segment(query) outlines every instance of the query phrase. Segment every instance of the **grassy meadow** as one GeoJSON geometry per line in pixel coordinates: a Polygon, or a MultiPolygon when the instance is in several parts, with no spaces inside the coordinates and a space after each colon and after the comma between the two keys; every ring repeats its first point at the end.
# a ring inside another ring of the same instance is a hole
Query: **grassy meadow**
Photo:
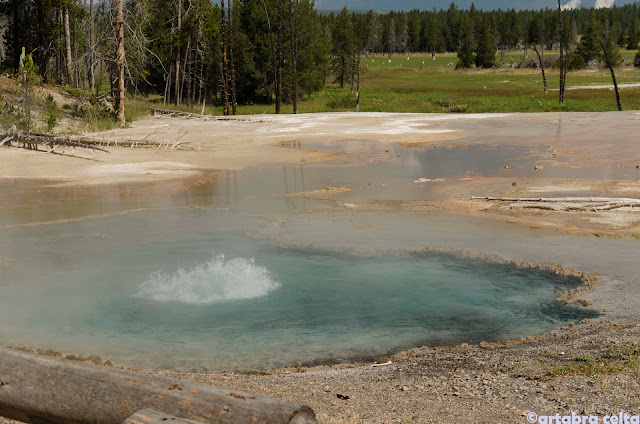
{"type": "MultiPolygon", "coordinates": [[[[537,69],[511,69],[508,64],[520,62],[523,52],[519,51],[504,55],[503,62],[507,64],[504,68],[455,70],[453,65],[458,59],[454,53],[437,55],[434,61],[430,55],[420,54],[408,55],[394,55],[389,63],[387,54],[367,58],[361,57],[361,82],[360,111],[405,112],[476,113],[487,112],[598,111],[617,110],[613,89],[589,89],[569,90],[565,91],[565,104],[561,107],[558,102],[559,73],[554,70],[547,70],[548,93],[544,93],[541,72],[537,69]]],[[[350,83],[341,89],[327,78],[327,88],[299,102],[299,113],[312,112],[355,111],[355,94],[350,91],[350,83]]],[[[611,77],[608,69],[568,71],[566,86],[611,85],[611,77]]],[[[618,83],[640,83],[640,69],[627,65],[632,61],[635,51],[621,51],[627,64],[615,69],[618,83]]],[[[623,110],[640,110],[640,87],[621,89],[623,110]]],[[[238,105],[238,114],[253,114],[274,113],[274,105],[238,105]]],[[[206,107],[206,114],[222,115],[222,107],[206,107]]],[[[282,113],[292,113],[292,106],[286,103],[282,109],[282,113]]],[[[192,109],[182,106],[179,110],[199,112],[199,107],[192,109]]],[[[535,54],[531,51],[528,56],[535,58],[535,54]]]]}

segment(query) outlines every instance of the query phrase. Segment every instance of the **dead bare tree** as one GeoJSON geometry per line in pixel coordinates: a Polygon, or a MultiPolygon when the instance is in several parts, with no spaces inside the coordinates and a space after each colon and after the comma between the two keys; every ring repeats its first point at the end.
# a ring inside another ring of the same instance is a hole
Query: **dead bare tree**
{"type": "Polygon", "coordinates": [[[116,120],[121,126],[125,126],[125,116],[124,112],[125,106],[125,63],[124,40],[124,24],[123,20],[124,14],[124,0],[113,0],[113,6],[115,14],[115,22],[114,26],[116,42],[116,50],[115,54],[116,58],[115,63],[116,76],[117,80],[115,98],[116,120]]]}
{"type": "Polygon", "coordinates": [[[564,101],[565,79],[565,70],[566,66],[563,52],[564,46],[563,20],[562,11],[561,0],[558,0],[559,29],[560,43],[559,64],[560,62],[559,100],[559,104],[563,105],[564,101]]]}
{"type": "Polygon", "coordinates": [[[281,114],[282,90],[282,61],[283,39],[282,10],[282,0],[278,0],[277,35],[278,37],[276,55],[276,97],[275,114],[281,114]]]}
{"type": "Polygon", "coordinates": [[[599,37],[599,41],[603,50],[605,59],[605,63],[609,68],[611,74],[615,92],[618,111],[622,111],[621,99],[620,98],[619,89],[617,83],[613,66],[614,65],[610,59],[605,42],[599,37]]]}
{"type": "Polygon", "coordinates": [[[298,114],[298,106],[297,102],[298,98],[297,73],[297,59],[298,37],[298,0],[289,0],[289,6],[291,25],[291,44],[292,66],[292,74],[293,82],[292,80],[293,90],[293,113],[298,114]],[[294,3],[296,7],[293,7],[294,3]]]}
{"type": "Polygon", "coordinates": [[[223,85],[222,83],[223,91],[223,112],[224,116],[229,115],[229,83],[228,74],[227,51],[226,17],[225,6],[224,0],[221,0],[221,16],[222,54],[222,75],[223,85]]]}
{"type": "Polygon", "coordinates": [[[361,56],[359,51],[357,59],[357,73],[356,94],[356,112],[360,112],[360,66],[361,56]]]}
{"type": "Polygon", "coordinates": [[[229,0],[228,5],[228,29],[229,27],[228,36],[229,40],[228,41],[229,56],[230,68],[230,80],[231,96],[232,114],[237,115],[236,89],[235,80],[235,68],[233,56],[233,24],[234,26],[233,12],[235,8],[235,3],[233,0],[229,0]]]}
{"type": "Polygon", "coordinates": [[[94,15],[94,0],[90,0],[89,27],[89,46],[88,69],[88,75],[90,90],[93,91],[95,90],[95,38],[94,15]]]}
{"type": "Polygon", "coordinates": [[[536,45],[534,43],[533,47],[535,52],[536,53],[539,60],[539,64],[541,71],[543,80],[544,92],[547,93],[547,82],[546,77],[543,60],[541,55],[536,45]]]}
{"type": "MultiPolygon", "coordinates": [[[[179,44],[176,51],[175,68],[175,93],[174,104],[179,106],[180,102],[180,77],[181,55],[181,50],[179,44]]],[[[182,25],[182,0],[177,0],[177,32],[179,38],[180,34],[182,25]]]]}
{"type": "Polygon", "coordinates": [[[65,43],[66,74],[67,84],[72,87],[74,86],[73,69],[73,63],[71,45],[71,35],[69,19],[69,6],[62,7],[63,17],[63,23],[65,43]]]}

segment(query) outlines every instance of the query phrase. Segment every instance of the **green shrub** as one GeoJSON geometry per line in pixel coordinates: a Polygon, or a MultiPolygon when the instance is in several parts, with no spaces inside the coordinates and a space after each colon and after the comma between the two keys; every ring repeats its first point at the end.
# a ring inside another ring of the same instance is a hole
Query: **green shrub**
{"type": "Polygon", "coordinates": [[[634,67],[639,67],[640,69],[640,52],[639,50],[636,54],[634,59],[633,62],[634,67]]]}
{"type": "Polygon", "coordinates": [[[18,126],[24,120],[24,116],[20,109],[13,104],[4,100],[3,96],[0,93],[0,127],[4,129],[8,129],[14,125],[18,126]]]}
{"type": "Polygon", "coordinates": [[[575,70],[584,69],[586,68],[586,64],[583,57],[576,53],[572,52],[567,55],[566,60],[566,65],[568,70],[575,70]]]}
{"type": "Polygon", "coordinates": [[[348,109],[356,107],[356,98],[354,94],[348,94],[337,98],[332,99],[327,103],[327,107],[331,109],[348,109]]]}
{"type": "Polygon", "coordinates": [[[52,96],[48,95],[46,98],[46,109],[45,113],[46,117],[46,133],[52,133],[54,128],[57,126],[57,120],[60,118],[61,114],[60,110],[57,105],[52,96]]]}

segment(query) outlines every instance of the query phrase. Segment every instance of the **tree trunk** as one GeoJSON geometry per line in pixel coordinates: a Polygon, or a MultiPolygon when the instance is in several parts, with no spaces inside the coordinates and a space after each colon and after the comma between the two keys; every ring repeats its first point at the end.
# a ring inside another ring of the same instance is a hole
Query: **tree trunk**
{"type": "Polygon", "coordinates": [[[275,108],[276,114],[281,114],[282,88],[282,61],[283,39],[282,16],[282,0],[278,0],[278,8],[277,31],[278,38],[276,56],[276,66],[277,64],[276,73],[276,103],[275,108]]]}
{"type": "Polygon", "coordinates": [[[360,54],[358,54],[357,65],[357,75],[356,94],[356,112],[360,112],[360,54]]]}
{"type": "Polygon", "coordinates": [[[222,61],[223,99],[223,115],[229,115],[229,93],[228,74],[227,51],[226,21],[225,3],[224,0],[221,0],[221,22],[222,44],[222,61]]]}
{"type": "Polygon", "coordinates": [[[352,93],[354,92],[354,88],[356,67],[356,53],[355,42],[354,44],[352,56],[351,72],[350,91],[352,93]]]}
{"type": "Polygon", "coordinates": [[[290,0],[289,5],[290,9],[291,21],[291,39],[292,61],[293,93],[293,113],[296,114],[298,113],[298,107],[297,100],[298,102],[297,71],[297,53],[298,31],[297,24],[298,26],[298,0],[290,0]],[[295,2],[295,8],[291,5],[295,2]]]}
{"type": "Polygon", "coordinates": [[[235,82],[235,68],[233,56],[233,11],[236,4],[231,0],[229,0],[228,5],[228,40],[229,54],[230,70],[231,96],[232,114],[237,115],[236,89],[235,82]]]}
{"type": "MultiPolygon", "coordinates": [[[[178,44],[176,55],[175,64],[175,84],[174,103],[176,106],[180,104],[180,78],[181,56],[181,50],[178,44]]],[[[180,37],[182,16],[182,0],[176,0],[178,1],[177,5],[178,9],[177,18],[177,31],[178,37],[180,37]]]]}
{"type": "Polygon", "coordinates": [[[115,69],[116,67],[117,87],[115,101],[116,115],[116,119],[121,126],[125,126],[125,116],[124,112],[125,108],[125,71],[124,66],[125,62],[124,53],[124,24],[123,19],[124,12],[123,8],[124,0],[114,0],[115,20],[116,54],[115,69]]]}
{"type": "Polygon", "coordinates": [[[94,0],[90,0],[90,15],[89,38],[89,58],[88,75],[90,90],[93,91],[95,90],[95,74],[94,70],[95,64],[95,39],[94,16],[94,0]]]}
{"type": "MultiPolygon", "coordinates": [[[[273,47],[272,29],[270,23],[269,12],[265,0],[262,0],[263,7],[264,7],[267,20],[267,25],[269,36],[269,41],[270,61],[272,61],[274,76],[273,83],[274,81],[274,91],[276,91],[277,79],[277,70],[276,59],[273,47]]],[[[265,80],[268,81],[269,76],[267,70],[265,70],[265,80]]],[[[270,98],[272,93],[269,93],[270,98]]]]}
{"type": "Polygon", "coordinates": [[[74,86],[73,75],[73,63],[71,47],[71,37],[69,19],[69,11],[67,7],[63,7],[63,24],[65,41],[66,61],[66,70],[67,84],[72,87],[74,86]]]}
{"type": "MultiPolygon", "coordinates": [[[[148,408],[160,410],[164,413],[204,423],[217,423],[221,424],[244,423],[282,424],[291,423],[308,424],[317,423],[314,411],[307,406],[210,386],[77,361],[65,360],[0,347],[0,373],[2,380],[0,387],[0,414],[26,423],[92,423],[119,424],[136,412],[148,408]]],[[[148,418],[138,422],[149,422],[148,418]]]]}
{"type": "MultiPolygon", "coordinates": [[[[179,97],[179,104],[182,104],[183,100],[184,87],[188,73],[187,70],[187,64],[189,59],[190,53],[190,40],[188,40],[186,49],[185,49],[183,69],[182,72],[182,80],[180,84],[179,97]]],[[[188,94],[187,92],[187,96],[188,98],[188,94]]]]}
{"type": "Polygon", "coordinates": [[[201,114],[204,114],[205,99],[203,96],[203,92],[204,90],[204,95],[206,98],[206,89],[204,75],[204,59],[201,64],[200,76],[199,81],[199,86],[198,103],[202,103],[202,110],[201,114]]]}
{"type": "Polygon", "coordinates": [[[197,46],[194,50],[194,57],[193,62],[191,66],[191,74],[190,78],[191,84],[190,83],[191,88],[190,90],[191,94],[190,101],[190,107],[193,107],[196,103],[196,97],[198,73],[198,51],[197,46]]]}
{"type": "Polygon", "coordinates": [[[613,67],[613,65],[610,60],[606,47],[602,39],[599,39],[602,48],[604,53],[606,62],[609,68],[611,74],[615,92],[618,111],[622,111],[622,107],[621,102],[619,91],[615,74],[613,67]]]}
{"type": "Polygon", "coordinates": [[[45,37],[44,30],[42,27],[45,21],[44,0],[37,0],[36,3],[37,8],[38,30],[38,50],[37,54],[38,60],[38,66],[40,74],[43,76],[45,83],[47,80],[47,65],[48,59],[45,53],[47,47],[45,44],[45,37]]]}
{"type": "Polygon", "coordinates": [[[170,97],[171,77],[173,73],[173,65],[170,65],[170,67],[169,72],[165,74],[165,88],[163,101],[163,105],[165,105],[170,102],[170,97]]]}
{"type": "Polygon", "coordinates": [[[560,39],[560,59],[559,57],[560,65],[560,78],[559,85],[560,83],[559,92],[559,104],[563,106],[564,100],[565,78],[565,67],[563,50],[564,48],[563,20],[562,15],[561,0],[558,0],[559,25],[560,39]]]}
{"type": "MultiPolygon", "coordinates": [[[[58,45],[56,59],[56,68],[57,84],[62,86],[63,80],[63,69],[62,71],[63,64],[62,41],[62,35],[60,35],[58,41],[58,45]]],[[[58,23],[60,27],[63,27],[63,15],[62,8],[59,8],[57,12],[58,12],[58,23]]]]}
{"type": "Polygon", "coordinates": [[[541,55],[539,51],[535,45],[533,47],[537,55],[539,60],[539,64],[541,69],[542,75],[543,80],[544,92],[547,93],[547,84],[544,66],[541,55]]]}

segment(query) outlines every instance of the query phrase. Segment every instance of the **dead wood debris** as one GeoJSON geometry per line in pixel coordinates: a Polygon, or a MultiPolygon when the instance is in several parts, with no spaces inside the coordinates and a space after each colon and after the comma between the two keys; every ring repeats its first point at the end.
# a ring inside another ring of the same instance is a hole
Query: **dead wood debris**
{"type": "Polygon", "coordinates": [[[541,197],[532,198],[508,197],[472,196],[470,200],[480,200],[502,202],[523,203],[522,208],[531,209],[549,210],[573,212],[594,212],[611,211],[623,208],[638,208],[640,211],[640,199],[630,198],[596,197],[553,197],[549,198],[541,197]]]}
{"type": "Polygon", "coordinates": [[[260,123],[271,122],[273,121],[257,118],[245,118],[234,116],[218,116],[171,110],[155,108],[151,108],[151,112],[153,116],[160,116],[172,118],[194,119],[208,121],[208,120],[223,121],[230,121],[247,122],[260,123]]]}

